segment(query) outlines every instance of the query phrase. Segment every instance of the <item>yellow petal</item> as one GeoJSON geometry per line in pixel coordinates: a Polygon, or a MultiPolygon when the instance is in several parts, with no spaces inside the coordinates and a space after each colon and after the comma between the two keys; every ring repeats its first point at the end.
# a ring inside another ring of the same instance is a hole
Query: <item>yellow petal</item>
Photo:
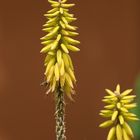
{"type": "Polygon", "coordinates": [[[132,89],[129,89],[125,90],[125,91],[121,93],[121,97],[125,96],[131,93],[132,91],[132,89]]]}
{"type": "Polygon", "coordinates": [[[115,93],[112,91],[108,89],[105,89],[106,92],[110,95],[115,96],[115,93]]]}
{"type": "Polygon", "coordinates": [[[119,83],[116,87],[116,91],[119,95],[120,93],[120,87],[119,83]]]}

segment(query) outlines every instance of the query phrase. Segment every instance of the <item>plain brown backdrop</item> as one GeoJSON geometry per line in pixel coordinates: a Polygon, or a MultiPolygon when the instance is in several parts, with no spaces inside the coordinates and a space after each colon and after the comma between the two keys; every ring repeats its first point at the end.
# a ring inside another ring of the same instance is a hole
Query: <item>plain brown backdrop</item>
{"type": "MultiPolygon", "coordinates": [[[[77,94],[74,103],[67,100],[66,114],[67,136],[67,140],[105,140],[106,138],[107,130],[98,129],[98,124],[104,120],[98,116],[99,110],[103,108],[103,104],[101,102],[102,97],[105,95],[104,89],[107,88],[114,89],[117,83],[121,84],[123,90],[126,88],[134,88],[134,82],[140,71],[140,43],[139,39],[140,35],[140,0],[69,0],[69,2],[73,2],[77,5],[71,11],[79,19],[74,24],[79,26],[80,39],[81,43],[81,52],[72,54],[72,56],[75,66],[78,83],[76,87],[77,94]]],[[[43,25],[46,20],[43,15],[50,7],[47,0],[1,0],[0,3],[0,140],[55,140],[54,100],[52,96],[44,96],[45,89],[39,85],[43,80],[44,75],[43,74],[44,70],[43,63],[44,56],[39,54],[41,47],[39,38],[45,34],[41,31],[43,25]]]]}

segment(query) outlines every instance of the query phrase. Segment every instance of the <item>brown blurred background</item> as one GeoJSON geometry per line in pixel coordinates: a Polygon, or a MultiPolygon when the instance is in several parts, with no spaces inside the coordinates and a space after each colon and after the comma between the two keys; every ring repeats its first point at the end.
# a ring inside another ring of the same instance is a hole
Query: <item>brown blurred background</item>
{"type": "MultiPolygon", "coordinates": [[[[117,83],[122,84],[122,89],[134,87],[134,83],[140,71],[140,1],[138,0],[69,0],[69,2],[73,2],[77,5],[71,10],[79,20],[75,24],[79,26],[79,30],[80,34],[79,38],[81,42],[81,52],[79,53],[72,54],[72,57],[75,64],[76,73],[78,81],[76,89],[78,94],[74,97],[77,102],[73,103],[67,100],[66,116],[67,134],[68,140],[105,140],[106,138],[107,130],[98,129],[98,125],[103,119],[98,116],[99,110],[104,107],[101,101],[102,98],[105,94],[104,89],[107,88],[114,89],[117,83]]],[[[52,96],[44,97],[45,89],[39,86],[43,79],[44,75],[43,74],[44,70],[43,63],[44,56],[39,54],[41,47],[39,38],[45,34],[41,31],[43,23],[46,21],[43,15],[50,7],[48,4],[47,0],[1,0],[0,5],[0,140],[55,140],[54,101],[52,96]]]]}

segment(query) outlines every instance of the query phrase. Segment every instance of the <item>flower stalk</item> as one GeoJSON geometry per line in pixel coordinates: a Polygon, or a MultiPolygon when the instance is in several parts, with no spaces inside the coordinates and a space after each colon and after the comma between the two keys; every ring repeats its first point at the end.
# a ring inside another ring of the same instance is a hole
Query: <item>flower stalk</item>
{"type": "Polygon", "coordinates": [[[66,140],[65,131],[66,131],[65,128],[65,106],[64,93],[60,90],[58,90],[55,95],[56,109],[55,115],[56,121],[56,139],[59,140],[66,140]]]}

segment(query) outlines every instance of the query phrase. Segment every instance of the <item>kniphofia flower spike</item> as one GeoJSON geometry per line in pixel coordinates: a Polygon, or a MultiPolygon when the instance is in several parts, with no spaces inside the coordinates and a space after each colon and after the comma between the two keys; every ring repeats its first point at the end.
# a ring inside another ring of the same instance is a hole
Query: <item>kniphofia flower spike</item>
{"type": "Polygon", "coordinates": [[[108,134],[107,139],[108,140],[130,140],[135,137],[134,136],[133,132],[129,124],[127,123],[130,121],[135,121],[139,120],[136,115],[130,112],[129,110],[134,108],[137,106],[136,103],[133,103],[134,99],[135,99],[136,95],[130,95],[130,94],[132,91],[132,89],[128,89],[121,93],[120,89],[120,85],[118,84],[115,91],[114,92],[108,89],[106,89],[106,92],[109,94],[106,96],[104,96],[104,98],[102,101],[108,105],[104,106],[104,109],[100,111],[100,115],[103,117],[108,118],[110,119],[106,121],[99,125],[101,126],[98,126],[104,128],[112,126],[108,134]]]}

